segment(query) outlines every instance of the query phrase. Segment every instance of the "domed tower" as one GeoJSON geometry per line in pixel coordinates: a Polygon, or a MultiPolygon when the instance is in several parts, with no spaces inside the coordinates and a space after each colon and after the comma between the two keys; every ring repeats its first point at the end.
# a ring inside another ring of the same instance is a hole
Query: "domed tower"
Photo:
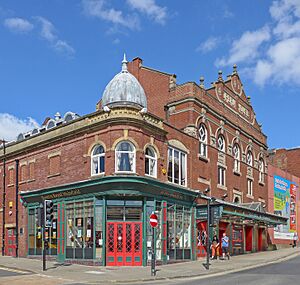
{"type": "Polygon", "coordinates": [[[112,108],[118,106],[134,106],[139,108],[145,111],[147,108],[147,101],[145,93],[143,88],[135,76],[128,72],[127,65],[126,55],[124,53],[124,57],[122,63],[122,68],[121,72],[116,75],[108,84],[105,89],[102,98],[102,106],[104,110],[112,108]]]}

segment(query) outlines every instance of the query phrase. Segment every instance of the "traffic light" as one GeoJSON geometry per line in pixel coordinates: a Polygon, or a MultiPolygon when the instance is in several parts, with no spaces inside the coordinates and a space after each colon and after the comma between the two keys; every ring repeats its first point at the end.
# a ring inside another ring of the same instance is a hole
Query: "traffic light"
{"type": "Polygon", "coordinates": [[[53,206],[53,201],[51,200],[45,200],[44,203],[44,213],[45,223],[45,227],[48,228],[52,227],[53,215],[53,210],[54,210],[53,206]]]}

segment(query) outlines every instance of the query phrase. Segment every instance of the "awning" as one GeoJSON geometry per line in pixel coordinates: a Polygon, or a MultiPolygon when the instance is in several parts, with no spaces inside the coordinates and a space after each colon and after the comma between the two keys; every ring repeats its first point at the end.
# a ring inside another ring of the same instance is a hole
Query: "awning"
{"type": "MultiPolygon", "coordinates": [[[[217,199],[211,203],[211,214],[214,218],[215,222],[222,220],[228,220],[237,223],[252,224],[261,224],[267,226],[274,226],[282,224],[285,225],[287,224],[288,218],[265,212],[260,202],[251,203],[243,204],[238,204],[230,203],[217,199]]],[[[207,220],[207,205],[197,205],[196,216],[197,220],[207,220]]]]}

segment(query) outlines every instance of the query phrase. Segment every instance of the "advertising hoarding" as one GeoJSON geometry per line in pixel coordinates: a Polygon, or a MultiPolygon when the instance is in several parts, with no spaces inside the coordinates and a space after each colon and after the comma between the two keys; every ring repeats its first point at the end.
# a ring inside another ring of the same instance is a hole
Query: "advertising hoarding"
{"type": "Polygon", "coordinates": [[[274,239],[287,239],[292,240],[294,235],[296,232],[296,200],[297,196],[296,187],[297,187],[295,183],[288,180],[282,177],[278,176],[274,176],[274,214],[282,216],[288,218],[287,225],[279,225],[275,227],[274,232],[274,239]]]}

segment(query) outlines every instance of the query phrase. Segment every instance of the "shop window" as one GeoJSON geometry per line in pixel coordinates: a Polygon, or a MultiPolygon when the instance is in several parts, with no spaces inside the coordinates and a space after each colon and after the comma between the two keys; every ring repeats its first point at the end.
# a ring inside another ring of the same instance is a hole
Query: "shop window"
{"type": "Polygon", "coordinates": [[[249,151],[248,150],[246,158],[247,164],[248,166],[252,167],[253,165],[253,158],[252,153],[253,152],[249,151]]]}
{"type": "Polygon", "coordinates": [[[207,130],[204,124],[200,124],[199,131],[199,152],[200,156],[205,157],[207,157],[207,130]]]}
{"type": "Polygon", "coordinates": [[[219,135],[217,141],[217,147],[219,151],[225,152],[225,140],[223,135],[219,135]]]}
{"type": "Polygon", "coordinates": [[[264,168],[265,168],[264,164],[264,160],[261,158],[260,157],[259,164],[259,181],[260,183],[264,183],[264,168]]]}
{"type": "Polygon", "coordinates": [[[102,260],[103,248],[103,205],[103,201],[101,200],[96,200],[95,213],[95,239],[96,255],[96,259],[98,259],[102,260]]]}
{"type": "MultiPolygon", "coordinates": [[[[29,255],[42,255],[42,245],[43,237],[42,228],[37,224],[38,222],[37,215],[38,217],[38,207],[33,209],[29,209],[28,218],[28,251],[29,255]]],[[[45,237],[49,242],[49,248],[47,252],[48,255],[57,255],[57,207],[58,206],[54,205],[54,213],[53,211],[54,216],[52,226],[52,228],[47,228],[45,231],[45,237]]]]}
{"type": "Polygon", "coordinates": [[[155,177],[157,176],[157,156],[155,150],[151,147],[147,147],[145,153],[145,174],[150,176],[155,177]]]}
{"type": "Polygon", "coordinates": [[[52,175],[56,175],[60,174],[60,155],[56,155],[49,158],[49,173],[50,177],[52,175]]]}
{"type": "Polygon", "coordinates": [[[187,156],[186,158],[186,153],[183,152],[174,148],[169,147],[168,150],[168,180],[173,183],[185,186],[187,185],[186,176],[187,178],[187,171],[186,162],[187,156]]]}
{"type": "Polygon", "coordinates": [[[30,162],[29,165],[29,180],[34,180],[35,178],[35,164],[34,162],[30,162]]]}
{"type": "Polygon", "coordinates": [[[122,141],[116,146],[115,157],[116,164],[115,167],[116,172],[129,172],[133,173],[135,172],[136,156],[136,151],[134,145],[131,143],[126,141],[122,141]]]}
{"type": "Polygon", "coordinates": [[[67,237],[66,254],[66,258],[75,259],[93,259],[94,230],[94,220],[93,201],[89,201],[85,202],[81,202],[71,203],[67,204],[66,212],[67,222],[67,237]]]}
{"type": "Polygon", "coordinates": [[[234,144],[233,150],[234,162],[234,171],[237,173],[241,172],[240,171],[240,148],[238,144],[234,144]]]}
{"type": "Polygon", "coordinates": [[[218,166],[218,185],[223,186],[227,185],[225,184],[226,176],[225,178],[226,174],[226,169],[224,167],[218,166]]]}
{"type": "Polygon", "coordinates": [[[251,179],[247,179],[247,193],[249,196],[253,196],[253,181],[251,179]]]}
{"type": "Polygon", "coordinates": [[[91,175],[96,175],[101,174],[105,172],[105,153],[104,149],[102,145],[98,145],[96,146],[95,146],[92,152],[91,161],[91,175]]]}
{"type": "Polygon", "coordinates": [[[173,204],[169,204],[167,210],[167,251],[168,259],[172,260],[174,259],[179,260],[186,259],[190,259],[191,255],[190,256],[191,242],[191,227],[190,220],[191,216],[190,211],[181,206],[173,204]]]}

